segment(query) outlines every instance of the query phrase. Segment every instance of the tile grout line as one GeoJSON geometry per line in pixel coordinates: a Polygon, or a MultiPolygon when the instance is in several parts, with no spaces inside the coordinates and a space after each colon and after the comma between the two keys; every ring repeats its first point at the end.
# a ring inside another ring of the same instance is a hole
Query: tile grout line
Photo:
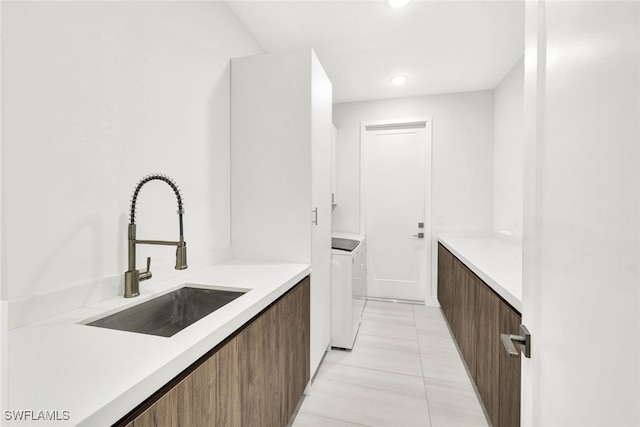
{"type": "Polygon", "coordinates": [[[310,412],[302,411],[298,411],[298,413],[300,413],[308,415],[326,420],[329,420],[347,424],[355,426],[366,427],[373,427],[366,424],[356,423],[349,421],[337,418],[325,416],[326,415],[320,415],[310,412]]]}
{"type": "Polygon", "coordinates": [[[382,338],[389,338],[400,341],[404,341],[412,343],[414,343],[414,341],[409,339],[393,337],[384,335],[377,335],[369,333],[362,333],[358,332],[358,336],[363,335],[371,337],[382,338]]]}
{"type": "MultiPolygon", "coordinates": [[[[424,375],[415,375],[404,373],[386,370],[360,366],[354,364],[350,364],[338,362],[334,362],[330,361],[329,363],[337,364],[343,366],[347,367],[352,368],[364,369],[377,372],[382,372],[395,375],[400,375],[409,377],[416,378],[420,377],[424,379],[424,375]]],[[[405,394],[404,392],[399,394],[405,394]]],[[[343,383],[345,382],[339,381],[343,383]]],[[[368,387],[371,388],[373,387],[368,387]]]]}
{"type": "Polygon", "coordinates": [[[425,378],[424,373],[423,359],[419,341],[417,328],[415,311],[415,307],[412,307],[412,311],[414,320],[414,325],[415,329],[416,339],[418,342],[418,352],[420,361],[420,365],[422,373],[422,381],[425,392],[425,399],[426,401],[429,420],[429,426],[432,427],[433,425],[431,414],[431,409],[429,403],[429,399],[427,387],[425,378]]]}
{"type": "MultiPolygon", "coordinates": [[[[491,423],[489,419],[488,413],[480,397],[479,392],[467,365],[465,361],[458,343],[455,339],[454,335],[448,320],[440,308],[440,314],[445,322],[445,326],[447,329],[455,347],[457,353],[462,363],[462,366],[467,376],[468,383],[456,380],[443,380],[452,383],[470,385],[477,400],[484,417],[485,422],[487,423],[487,427],[491,427],[491,423]]],[[[444,381],[441,379],[429,377],[430,378],[437,381],[444,381]]],[[[425,388],[426,386],[426,377],[425,378],[425,388]]]]}

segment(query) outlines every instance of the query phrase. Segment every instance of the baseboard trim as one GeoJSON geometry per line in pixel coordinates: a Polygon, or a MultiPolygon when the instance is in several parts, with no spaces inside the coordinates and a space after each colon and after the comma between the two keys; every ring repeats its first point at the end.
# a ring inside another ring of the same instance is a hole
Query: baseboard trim
{"type": "Polygon", "coordinates": [[[395,303],[406,304],[421,305],[426,304],[422,301],[412,300],[396,299],[392,298],[370,297],[369,297],[364,298],[368,301],[375,301],[384,302],[395,303]]]}
{"type": "Polygon", "coordinates": [[[425,302],[425,305],[431,307],[441,307],[439,302],[437,298],[437,296],[431,296],[427,298],[425,302]]]}
{"type": "Polygon", "coordinates": [[[439,301],[436,296],[429,296],[423,301],[409,300],[386,298],[370,297],[366,297],[366,301],[373,301],[388,302],[405,304],[422,305],[433,307],[440,307],[439,301]]]}

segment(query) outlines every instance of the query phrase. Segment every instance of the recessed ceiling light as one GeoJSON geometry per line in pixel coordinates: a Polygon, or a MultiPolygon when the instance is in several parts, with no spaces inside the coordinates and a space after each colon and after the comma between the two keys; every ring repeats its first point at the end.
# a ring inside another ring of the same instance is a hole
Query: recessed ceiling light
{"type": "Polygon", "coordinates": [[[407,5],[411,0],[386,0],[387,5],[392,8],[401,8],[407,5]]]}
{"type": "Polygon", "coordinates": [[[408,79],[408,77],[404,75],[397,75],[392,78],[391,79],[392,84],[396,85],[397,86],[403,85],[408,79]]]}

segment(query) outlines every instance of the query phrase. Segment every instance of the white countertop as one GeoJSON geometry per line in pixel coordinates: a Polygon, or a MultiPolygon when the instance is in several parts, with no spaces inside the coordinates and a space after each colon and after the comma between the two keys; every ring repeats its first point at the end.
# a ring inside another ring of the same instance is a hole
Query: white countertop
{"type": "Polygon", "coordinates": [[[439,236],[438,240],[453,254],[515,309],[522,313],[522,249],[518,246],[503,242],[499,240],[490,238],[460,237],[439,236]]]}
{"type": "MultiPolygon", "coordinates": [[[[51,423],[57,426],[81,425],[86,426],[107,426],[117,421],[144,400],[274,301],[310,273],[310,266],[303,264],[285,264],[231,261],[163,282],[141,284],[141,297],[130,299],[117,297],[40,322],[9,331],[9,410],[56,411],[69,411],[70,420],[51,423]],[[182,287],[185,283],[249,289],[247,293],[169,338],[87,326],[81,323],[136,305],[158,295],[182,287]]],[[[47,425],[41,421],[29,422],[10,421],[8,426],[47,425]]]]}

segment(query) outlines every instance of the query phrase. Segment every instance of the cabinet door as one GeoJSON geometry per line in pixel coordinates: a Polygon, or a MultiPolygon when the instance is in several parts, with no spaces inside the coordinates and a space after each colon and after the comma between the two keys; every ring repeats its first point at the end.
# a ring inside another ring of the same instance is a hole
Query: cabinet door
{"type": "Polygon", "coordinates": [[[463,263],[454,257],[452,278],[453,284],[453,298],[454,306],[453,313],[454,333],[464,357],[467,348],[471,346],[471,341],[470,327],[473,326],[472,321],[475,316],[473,316],[475,296],[475,286],[470,277],[472,273],[463,263]]]}
{"type": "Polygon", "coordinates": [[[215,401],[216,407],[216,413],[215,426],[220,427],[234,427],[240,425],[241,417],[240,394],[238,356],[238,339],[236,337],[223,346],[216,354],[218,361],[217,373],[218,385],[217,393],[215,401]]]}
{"type": "Polygon", "coordinates": [[[438,250],[438,296],[442,309],[468,368],[474,379],[476,375],[476,353],[477,327],[476,323],[477,311],[476,292],[480,284],[476,276],[443,246],[439,243],[438,250]]]}
{"type": "Polygon", "coordinates": [[[283,399],[283,388],[280,380],[284,365],[278,360],[281,349],[278,348],[279,341],[278,330],[276,326],[276,306],[272,306],[238,335],[239,367],[240,373],[241,426],[256,426],[273,427],[285,425],[281,410],[283,399]]]}
{"type": "Polygon", "coordinates": [[[178,425],[178,412],[180,409],[178,406],[179,397],[178,396],[182,394],[186,384],[181,383],[179,384],[168,392],[161,398],[133,421],[133,427],[152,427],[164,425],[171,426],[178,425]]]}
{"type": "Polygon", "coordinates": [[[476,317],[476,297],[477,285],[476,276],[466,267],[461,262],[458,268],[459,272],[456,290],[456,296],[459,306],[456,312],[457,320],[456,319],[457,337],[458,343],[462,354],[472,378],[476,377],[476,332],[477,328],[476,317]]]}
{"type": "Polygon", "coordinates": [[[210,357],[134,420],[128,427],[187,426],[220,426],[231,427],[240,425],[239,385],[238,380],[238,361],[237,340],[233,339],[210,357]]]}
{"type": "Polygon", "coordinates": [[[285,299],[278,306],[278,322],[281,332],[278,350],[284,362],[283,376],[281,380],[285,390],[283,406],[283,419],[288,421],[293,414],[308,382],[310,374],[309,333],[309,280],[307,279],[287,295],[285,299]]]}
{"type": "Polygon", "coordinates": [[[465,298],[464,291],[464,283],[465,279],[462,264],[457,258],[454,258],[453,263],[451,282],[452,315],[450,321],[450,323],[454,337],[459,345],[460,344],[462,329],[466,326],[462,324],[463,308],[465,298]]]}
{"type": "MultiPolygon", "coordinates": [[[[520,358],[509,357],[501,344],[499,354],[499,421],[498,426],[503,427],[515,427],[520,426],[520,403],[521,362],[520,358]]],[[[518,335],[521,322],[521,316],[509,306],[505,303],[501,301],[500,308],[500,329],[501,333],[505,333],[518,335]]]]}
{"type": "Polygon", "coordinates": [[[498,427],[499,389],[499,352],[503,351],[501,347],[499,324],[501,301],[483,282],[479,282],[476,291],[476,307],[477,317],[476,340],[476,375],[474,379],[479,393],[489,417],[494,427],[498,427]]]}
{"type": "Polygon", "coordinates": [[[192,373],[185,380],[186,386],[182,394],[179,394],[178,406],[184,408],[178,412],[178,425],[203,426],[214,426],[217,418],[216,403],[219,397],[217,375],[218,377],[218,354],[216,353],[210,357],[192,373]]]}
{"type": "Polygon", "coordinates": [[[181,425],[188,426],[215,426],[216,414],[217,383],[216,379],[218,358],[216,353],[165,394],[132,422],[134,427],[148,427],[181,425]]]}
{"type": "Polygon", "coordinates": [[[445,316],[451,325],[452,314],[453,296],[452,282],[453,256],[442,244],[438,244],[438,288],[437,292],[440,305],[445,316]]]}
{"type": "Polygon", "coordinates": [[[310,279],[306,279],[256,319],[243,331],[238,335],[238,343],[241,413],[241,425],[246,426],[285,426],[291,417],[309,380],[310,372],[310,332],[309,328],[310,290],[310,279]]]}

